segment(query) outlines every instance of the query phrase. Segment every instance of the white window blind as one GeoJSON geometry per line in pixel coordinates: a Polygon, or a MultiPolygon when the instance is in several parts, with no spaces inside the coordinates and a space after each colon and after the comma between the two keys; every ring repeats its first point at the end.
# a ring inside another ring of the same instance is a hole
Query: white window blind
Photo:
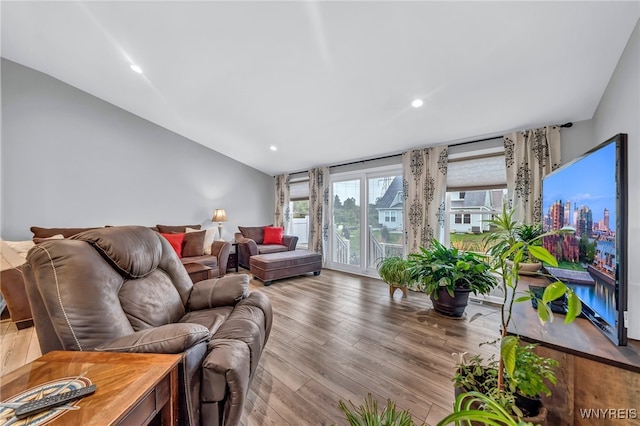
{"type": "Polygon", "coordinates": [[[447,174],[447,192],[501,188],[506,188],[506,169],[504,151],[504,145],[501,137],[475,143],[456,145],[449,147],[449,160],[447,174]]]}
{"type": "Polygon", "coordinates": [[[309,198],[309,180],[307,179],[298,181],[290,182],[290,200],[292,201],[305,200],[309,198]]]}

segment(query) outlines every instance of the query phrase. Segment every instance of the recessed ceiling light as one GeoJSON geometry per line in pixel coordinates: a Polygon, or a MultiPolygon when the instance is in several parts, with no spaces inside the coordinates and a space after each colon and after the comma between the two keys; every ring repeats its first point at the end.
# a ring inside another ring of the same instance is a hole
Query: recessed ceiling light
{"type": "Polygon", "coordinates": [[[275,146],[270,146],[269,149],[273,151],[277,151],[278,148],[275,146]]]}
{"type": "Polygon", "coordinates": [[[142,69],[137,65],[135,64],[131,64],[130,67],[134,72],[141,74],[143,73],[142,69]]]}
{"type": "Polygon", "coordinates": [[[418,108],[422,106],[423,106],[424,102],[420,99],[414,99],[411,104],[414,108],[418,108]]]}

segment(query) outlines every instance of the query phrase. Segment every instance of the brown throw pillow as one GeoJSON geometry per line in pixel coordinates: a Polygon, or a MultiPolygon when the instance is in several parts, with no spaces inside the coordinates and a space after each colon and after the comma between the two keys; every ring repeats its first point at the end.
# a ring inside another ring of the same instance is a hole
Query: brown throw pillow
{"type": "Polygon", "coordinates": [[[182,245],[182,256],[185,257],[202,256],[204,253],[204,242],[206,231],[202,231],[185,233],[184,239],[182,245]]]}
{"type": "Polygon", "coordinates": [[[182,225],[178,226],[162,225],[158,225],[160,224],[156,225],[157,228],[160,233],[185,233],[187,227],[197,229],[201,229],[201,225],[182,225]]]}

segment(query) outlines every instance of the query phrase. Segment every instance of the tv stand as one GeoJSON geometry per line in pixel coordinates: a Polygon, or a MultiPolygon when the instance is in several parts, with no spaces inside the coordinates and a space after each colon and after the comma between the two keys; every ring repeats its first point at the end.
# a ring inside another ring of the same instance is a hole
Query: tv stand
{"type": "MultiPolygon", "coordinates": [[[[640,395],[640,341],[628,339],[628,346],[617,346],[587,319],[582,317],[569,324],[564,324],[564,317],[556,312],[554,322],[542,326],[538,320],[537,313],[530,303],[523,302],[514,304],[514,317],[509,332],[520,334],[523,341],[539,344],[535,351],[540,355],[557,360],[561,364],[556,370],[557,384],[550,387],[552,393],[551,397],[543,397],[543,402],[549,411],[548,424],[563,425],[627,424],[640,424],[640,408],[638,402],[640,395]],[[608,412],[603,415],[620,417],[609,420],[586,418],[586,410],[618,410],[608,412]],[[623,419],[619,416],[636,416],[623,419]]],[[[544,286],[548,282],[545,278],[523,277],[519,281],[520,291],[528,290],[528,285],[544,286]]]]}

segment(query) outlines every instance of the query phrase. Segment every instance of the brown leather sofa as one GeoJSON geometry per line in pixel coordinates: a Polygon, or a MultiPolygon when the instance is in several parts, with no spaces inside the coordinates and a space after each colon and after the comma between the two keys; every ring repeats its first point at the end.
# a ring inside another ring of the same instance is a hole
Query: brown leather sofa
{"type": "Polygon", "coordinates": [[[263,293],[248,291],[249,276],[242,274],[201,281],[194,285],[169,242],[148,228],[131,226],[94,229],[77,234],[69,238],[42,242],[29,251],[24,269],[25,282],[42,354],[54,350],[183,353],[179,371],[179,425],[235,425],[239,423],[246,395],[271,329],[272,313],[270,301],[263,293]]]}
{"type": "Polygon", "coordinates": [[[250,269],[250,257],[255,255],[289,251],[295,250],[298,240],[298,236],[288,235],[284,235],[282,239],[282,244],[264,244],[264,226],[258,227],[246,227],[238,226],[239,232],[235,234],[235,242],[237,243],[238,255],[238,264],[246,269],[250,269]]]}

